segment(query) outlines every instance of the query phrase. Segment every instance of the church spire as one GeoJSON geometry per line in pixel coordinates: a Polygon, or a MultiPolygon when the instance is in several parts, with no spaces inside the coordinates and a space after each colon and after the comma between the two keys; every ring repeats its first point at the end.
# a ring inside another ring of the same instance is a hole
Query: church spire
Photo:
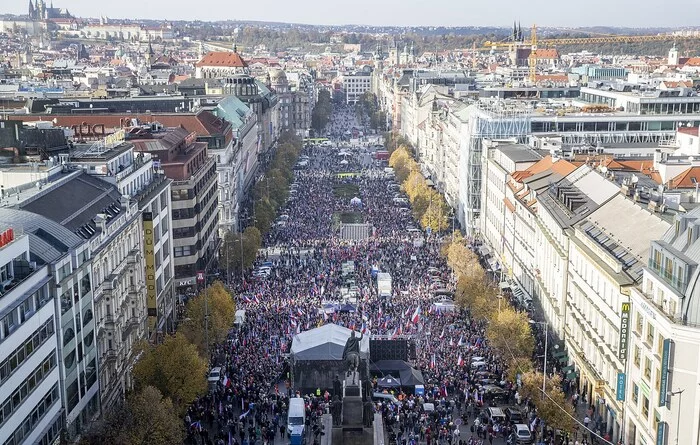
{"type": "Polygon", "coordinates": [[[34,7],[32,1],[33,0],[29,0],[28,11],[29,18],[32,19],[34,18],[34,7]]]}

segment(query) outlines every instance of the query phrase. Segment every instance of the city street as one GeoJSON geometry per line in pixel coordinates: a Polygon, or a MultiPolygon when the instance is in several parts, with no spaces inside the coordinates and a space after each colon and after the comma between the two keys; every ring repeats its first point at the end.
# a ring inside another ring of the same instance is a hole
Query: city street
{"type": "MultiPolygon", "coordinates": [[[[283,217],[267,237],[264,261],[271,263],[271,270],[268,276],[247,276],[245,282],[233,284],[237,308],[247,311],[244,327],[232,331],[230,342],[215,348],[213,366],[223,366],[223,378],[214,392],[194,403],[189,413],[190,441],[219,438],[224,443],[255,443],[259,440],[280,444],[288,441],[279,432],[286,419],[286,403],[294,389],[287,389],[287,367],[285,362],[294,334],[328,323],[333,323],[367,333],[413,339],[417,346],[417,355],[413,365],[422,371],[425,381],[425,397],[414,397],[412,388],[397,389],[394,394],[404,400],[400,405],[378,402],[375,409],[383,414],[387,431],[387,443],[414,444],[451,443],[492,434],[494,439],[485,443],[503,444],[510,429],[505,421],[482,422],[471,432],[476,413],[489,404],[477,380],[488,378],[503,391],[501,405],[515,402],[516,394],[510,383],[503,381],[501,364],[486,346],[483,326],[469,320],[463,313],[436,310],[433,304],[441,299],[431,287],[431,277],[439,277],[444,288],[453,292],[452,275],[440,253],[441,237],[432,237],[422,244],[414,241],[425,238],[410,214],[394,204],[393,198],[402,196],[364,148],[343,146],[341,156],[337,147],[309,147],[301,155],[310,157],[308,167],[296,171],[296,180],[283,217]],[[338,238],[337,217],[351,213],[375,228],[375,236],[361,241],[347,242],[338,238]],[[392,275],[394,296],[380,301],[371,274],[372,266],[392,275]],[[356,300],[348,300],[341,264],[353,260],[355,267],[356,300]],[[350,302],[354,310],[328,313],[318,310],[325,304],[350,302]],[[350,202],[355,196],[337,194],[338,186],[359,191],[360,204],[350,202]],[[471,367],[472,357],[482,357],[482,365],[471,367]],[[429,413],[424,410],[425,403],[433,403],[436,409],[429,413]],[[351,176],[338,173],[361,173],[351,176]]],[[[329,406],[323,394],[332,388],[320,388],[322,396],[308,395],[308,440],[314,443],[314,424],[329,406]]],[[[352,127],[354,112],[349,108],[335,111],[329,125],[331,133],[339,134],[352,127]]]]}

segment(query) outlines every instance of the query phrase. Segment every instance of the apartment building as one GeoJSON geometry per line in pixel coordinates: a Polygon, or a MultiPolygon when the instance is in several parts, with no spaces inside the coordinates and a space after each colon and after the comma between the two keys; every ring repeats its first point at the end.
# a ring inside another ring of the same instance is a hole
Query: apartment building
{"type": "MultiPolygon", "coordinates": [[[[30,251],[29,260],[49,267],[49,293],[53,298],[57,320],[55,324],[60,388],[59,396],[63,403],[62,410],[63,424],[67,438],[75,438],[99,413],[99,402],[98,359],[95,338],[95,310],[92,297],[92,280],[91,275],[92,261],[89,243],[83,238],[50,219],[26,210],[3,208],[0,212],[0,223],[10,227],[21,227],[24,234],[29,235],[30,251]]],[[[44,416],[48,416],[53,409],[45,410],[54,404],[54,392],[44,400],[44,416]]],[[[42,418],[38,410],[30,419],[30,423],[42,418]]],[[[21,439],[15,443],[25,443],[21,439]]]]}
{"type": "Polygon", "coordinates": [[[129,370],[133,363],[132,347],[137,341],[146,337],[146,296],[141,225],[138,203],[120,194],[116,186],[80,171],[61,181],[45,185],[40,193],[19,203],[16,207],[50,219],[76,234],[89,244],[92,263],[92,293],[96,331],[96,340],[99,365],[100,401],[103,408],[112,407],[132,386],[129,370]]]}
{"type": "Polygon", "coordinates": [[[0,297],[0,395],[0,436],[6,444],[33,443],[43,445],[52,444],[59,436],[63,425],[61,395],[61,374],[59,370],[59,354],[56,330],[59,320],[53,301],[50,283],[49,266],[39,259],[30,249],[30,234],[24,233],[20,226],[13,227],[2,223],[3,229],[0,233],[0,276],[2,289],[0,297]]]}
{"type": "MultiPolygon", "coordinates": [[[[507,189],[510,175],[517,171],[526,170],[537,162],[542,159],[542,155],[528,146],[488,140],[484,142],[481,197],[482,211],[481,225],[480,230],[488,246],[493,249],[491,253],[491,269],[496,270],[501,269],[508,258],[513,258],[512,246],[514,239],[514,230],[506,230],[506,218],[512,219],[513,211],[513,200],[508,198],[507,189]]],[[[512,264],[512,260],[506,264],[512,264]]],[[[512,228],[512,220],[510,224],[512,228]]]]}
{"type": "MultiPolygon", "coordinates": [[[[131,143],[124,141],[127,133],[123,130],[118,130],[108,137],[107,144],[102,140],[95,144],[75,144],[69,155],[60,156],[62,164],[81,170],[115,187],[121,196],[120,201],[130,210],[136,204],[141,220],[136,239],[122,240],[124,245],[128,245],[131,266],[129,272],[129,293],[138,290],[137,311],[141,317],[141,303],[147,299],[146,313],[148,318],[143,337],[155,340],[158,333],[171,332],[175,328],[176,305],[173,283],[174,271],[171,214],[170,188],[172,181],[162,174],[154,157],[149,152],[137,152],[131,143]],[[141,251],[139,256],[131,250],[137,248],[141,251]],[[143,214],[149,216],[144,221],[143,214]],[[150,244],[144,243],[147,238],[150,244]]],[[[94,273],[98,284],[112,273],[105,270],[103,262],[96,262],[94,273]]],[[[120,318],[116,306],[110,303],[110,308],[115,310],[114,321],[120,318]]],[[[123,320],[129,320],[130,307],[123,315],[123,320]]],[[[102,313],[107,314],[107,306],[101,306],[102,313]]],[[[136,229],[132,227],[122,231],[126,233],[136,229]]],[[[133,329],[135,319],[127,325],[133,329]]],[[[120,283],[125,286],[122,276],[120,283]]]]}
{"type": "MultiPolygon", "coordinates": [[[[197,134],[181,127],[160,129],[144,129],[131,135],[129,140],[138,152],[148,152],[157,160],[165,176],[173,180],[171,187],[171,199],[174,270],[174,283],[176,294],[181,295],[193,290],[198,272],[208,270],[217,253],[220,239],[218,235],[218,190],[217,169],[215,159],[208,156],[206,143],[197,141],[197,134]]],[[[159,242],[162,233],[154,230],[154,242],[159,242]]]]}
{"type": "Polygon", "coordinates": [[[653,443],[696,443],[700,434],[700,335],[700,314],[697,285],[699,259],[697,253],[700,243],[700,210],[696,208],[684,214],[676,215],[665,232],[649,243],[648,261],[643,269],[641,286],[631,289],[627,318],[629,325],[627,370],[621,390],[626,412],[626,439],[629,444],[653,443]]]}

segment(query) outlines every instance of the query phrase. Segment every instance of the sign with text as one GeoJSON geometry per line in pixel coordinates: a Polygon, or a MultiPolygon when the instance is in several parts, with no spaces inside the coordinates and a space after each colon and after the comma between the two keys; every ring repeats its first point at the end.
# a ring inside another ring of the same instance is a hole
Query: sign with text
{"type": "Polygon", "coordinates": [[[157,303],[156,280],[155,257],[154,235],[153,222],[153,217],[151,212],[143,212],[144,243],[146,278],[147,300],[148,317],[157,317],[157,303]]]}
{"type": "Polygon", "coordinates": [[[671,340],[666,338],[663,342],[663,346],[661,360],[660,382],[659,397],[659,401],[658,406],[665,406],[667,402],[667,393],[669,385],[669,364],[670,360],[671,340]]]}
{"type": "Polygon", "coordinates": [[[621,361],[625,362],[627,358],[628,352],[629,326],[630,321],[630,317],[631,303],[627,302],[626,303],[622,303],[620,316],[621,320],[620,325],[619,346],[618,351],[618,357],[621,361]]]}
{"type": "Polygon", "coordinates": [[[625,401],[626,381],[626,374],[624,373],[618,372],[617,376],[616,395],[616,401],[625,401]]]}
{"type": "Polygon", "coordinates": [[[657,426],[656,437],[656,445],[665,445],[665,444],[666,422],[658,422],[657,426]]]}
{"type": "Polygon", "coordinates": [[[14,240],[14,232],[13,228],[8,228],[0,234],[0,247],[4,247],[6,245],[10,243],[14,240]]]}

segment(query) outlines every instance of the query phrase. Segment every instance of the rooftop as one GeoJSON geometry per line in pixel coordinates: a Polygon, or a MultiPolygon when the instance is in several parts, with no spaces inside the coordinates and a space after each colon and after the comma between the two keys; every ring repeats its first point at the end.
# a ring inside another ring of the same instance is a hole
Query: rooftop
{"type": "Polygon", "coordinates": [[[237,51],[229,52],[217,51],[208,53],[195,65],[198,67],[211,66],[241,68],[247,68],[248,64],[245,62],[237,51]]]}

